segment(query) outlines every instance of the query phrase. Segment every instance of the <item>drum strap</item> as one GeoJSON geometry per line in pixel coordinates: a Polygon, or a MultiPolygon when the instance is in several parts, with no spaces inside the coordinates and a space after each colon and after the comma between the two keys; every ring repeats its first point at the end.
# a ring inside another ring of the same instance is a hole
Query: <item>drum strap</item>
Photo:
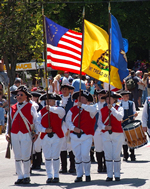
{"type": "MultiPolygon", "coordinates": [[[[109,114],[108,116],[104,122],[104,126],[105,124],[108,120],[109,118],[109,114]]],[[[110,115],[112,114],[111,112],[110,115]]]]}

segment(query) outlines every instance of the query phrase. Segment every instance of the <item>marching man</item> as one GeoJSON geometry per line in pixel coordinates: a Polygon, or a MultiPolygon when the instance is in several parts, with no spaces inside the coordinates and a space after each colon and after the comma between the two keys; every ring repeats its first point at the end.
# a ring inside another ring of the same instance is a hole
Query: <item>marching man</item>
{"type": "MultiPolygon", "coordinates": [[[[16,172],[18,176],[18,180],[14,183],[17,185],[22,184],[29,184],[30,182],[30,159],[32,142],[31,133],[32,126],[34,123],[36,132],[37,133],[38,133],[36,128],[37,122],[37,112],[35,108],[31,103],[27,102],[31,96],[26,87],[27,86],[19,86],[17,90],[10,92],[15,95],[16,95],[17,103],[12,106],[11,107],[10,111],[11,123],[11,142],[15,157],[15,162],[16,172]]],[[[8,133],[8,123],[7,125],[6,136],[6,140],[8,141],[10,140],[10,136],[8,133]]],[[[33,142],[35,141],[38,135],[36,134],[33,137],[33,142]]]]}
{"type": "Polygon", "coordinates": [[[82,182],[83,171],[83,167],[84,169],[86,178],[86,182],[90,182],[91,181],[90,172],[90,167],[91,165],[89,153],[90,153],[90,149],[92,144],[92,138],[94,134],[94,130],[96,110],[95,106],[86,105],[89,103],[87,102],[93,102],[93,98],[91,94],[87,91],[85,90],[81,90],[81,100],[77,97],[79,97],[79,91],[74,93],[72,97],[74,99],[78,99],[78,106],[75,106],[70,109],[66,117],[66,122],[70,130],[71,134],[70,133],[71,140],[71,144],[73,152],[75,156],[75,162],[77,174],[77,178],[76,178],[75,182],[82,182]],[[80,111],[80,116],[79,113],[79,107],[81,108],[80,111]],[[79,120],[81,121],[79,123],[78,119],[79,120]]]}
{"type": "Polygon", "coordinates": [[[106,162],[107,172],[107,177],[106,181],[112,181],[113,179],[113,173],[114,171],[115,181],[120,181],[120,167],[121,159],[120,157],[122,145],[124,141],[124,137],[123,130],[121,124],[122,119],[124,115],[124,113],[123,108],[117,105],[116,103],[118,98],[121,98],[121,95],[111,91],[110,94],[110,104],[109,101],[109,91],[106,96],[101,98],[102,99],[106,99],[107,106],[106,106],[100,110],[99,116],[98,123],[99,128],[102,130],[103,134],[102,133],[102,138],[104,150],[106,162]],[[109,109],[111,113],[110,114],[110,125],[109,122],[109,109]]]}
{"type": "Polygon", "coordinates": [[[61,107],[55,107],[55,100],[61,100],[61,98],[59,95],[51,93],[48,93],[48,104],[47,101],[47,94],[42,95],[40,98],[40,100],[46,100],[47,105],[39,112],[39,116],[38,121],[40,123],[38,126],[38,131],[41,132],[42,145],[42,149],[45,157],[45,160],[46,170],[48,178],[46,182],[47,184],[52,183],[58,183],[59,181],[59,170],[60,162],[59,157],[60,155],[61,145],[64,135],[61,127],[62,125],[62,120],[65,114],[65,110],[61,107]],[[53,170],[54,172],[54,179],[53,176],[53,170]],[[48,109],[49,110],[49,116],[48,114],[48,109]],[[49,123],[48,119],[49,121],[50,119],[50,125],[49,123]],[[49,103],[49,107],[48,105],[49,103]]]}

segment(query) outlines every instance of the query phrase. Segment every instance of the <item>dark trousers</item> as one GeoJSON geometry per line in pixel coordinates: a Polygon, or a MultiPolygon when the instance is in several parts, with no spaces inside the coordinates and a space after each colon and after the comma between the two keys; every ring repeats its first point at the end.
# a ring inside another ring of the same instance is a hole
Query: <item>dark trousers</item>
{"type": "Polygon", "coordinates": [[[136,90],[131,91],[131,93],[129,97],[129,100],[133,101],[134,98],[134,101],[136,109],[138,109],[138,89],[134,89],[136,90]]]}

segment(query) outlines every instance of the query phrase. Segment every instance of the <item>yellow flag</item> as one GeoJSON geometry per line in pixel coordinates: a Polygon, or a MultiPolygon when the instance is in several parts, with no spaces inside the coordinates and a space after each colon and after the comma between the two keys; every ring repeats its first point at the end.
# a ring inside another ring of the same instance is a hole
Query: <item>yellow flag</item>
{"type": "MultiPolygon", "coordinates": [[[[109,37],[106,31],[90,22],[86,20],[84,20],[84,39],[83,52],[82,67],[82,71],[89,75],[90,76],[96,79],[104,82],[109,83],[109,64],[108,59],[109,61],[108,45],[109,37]]],[[[119,89],[123,88],[122,87],[122,86],[118,72],[118,68],[111,66],[110,79],[110,84],[119,89]]]]}

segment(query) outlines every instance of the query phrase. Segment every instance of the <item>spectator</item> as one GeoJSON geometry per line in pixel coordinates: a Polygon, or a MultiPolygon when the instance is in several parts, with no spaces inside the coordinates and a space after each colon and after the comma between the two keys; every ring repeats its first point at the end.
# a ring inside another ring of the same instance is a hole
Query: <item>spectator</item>
{"type": "Polygon", "coordinates": [[[54,92],[57,94],[59,94],[60,88],[59,79],[60,81],[61,76],[62,75],[58,74],[54,77],[54,92]]]}
{"type": "MultiPolygon", "coordinates": [[[[76,79],[74,79],[72,83],[72,85],[75,89],[74,88],[74,92],[79,91],[80,81],[80,79],[78,78],[76,79]]],[[[86,90],[86,86],[84,80],[85,82],[86,77],[85,79],[85,75],[82,75],[81,78],[81,88],[82,90],[86,90]]]]}
{"type": "Polygon", "coordinates": [[[150,96],[150,72],[148,72],[147,83],[147,88],[148,96],[150,96]]]}
{"type": "Polygon", "coordinates": [[[53,78],[51,77],[47,78],[49,79],[49,83],[48,90],[50,92],[54,92],[54,87],[53,78]]]}
{"type": "Polygon", "coordinates": [[[3,134],[1,133],[5,131],[4,127],[5,117],[5,109],[3,108],[3,104],[4,103],[0,102],[0,134],[3,134]]]}
{"type": "MultiPolygon", "coordinates": [[[[21,80],[17,78],[16,78],[14,83],[15,84],[10,87],[10,92],[14,91],[20,86],[21,82],[21,80]]],[[[17,103],[17,101],[14,97],[16,96],[13,94],[11,94],[10,99],[10,104],[11,106],[16,103],[17,103]]]]}
{"type": "Polygon", "coordinates": [[[62,80],[62,85],[67,84],[69,84],[69,79],[68,81],[69,76],[69,72],[67,71],[65,71],[64,74],[64,76],[62,80]]]}
{"type": "MultiPolygon", "coordinates": [[[[135,72],[133,69],[131,72],[131,76],[126,79],[125,81],[127,82],[128,79],[132,78],[135,84],[135,88],[131,91],[130,98],[128,98],[132,101],[134,97],[135,107],[136,105],[136,111],[137,111],[141,110],[138,108],[138,86],[140,83],[139,79],[138,79],[136,75],[135,77],[135,72]]],[[[127,91],[126,82],[125,84],[125,88],[127,91]]]]}
{"type": "Polygon", "coordinates": [[[148,95],[147,90],[147,85],[148,77],[148,73],[144,73],[143,78],[144,79],[142,79],[145,85],[145,89],[143,91],[142,101],[144,105],[146,99],[148,95]]]}
{"type": "Polygon", "coordinates": [[[145,85],[142,79],[141,78],[141,74],[142,76],[141,72],[143,71],[138,71],[137,70],[136,75],[138,78],[140,82],[140,84],[138,86],[138,103],[139,107],[142,107],[141,101],[143,90],[145,89],[145,85]]]}
{"type": "Polygon", "coordinates": [[[93,96],[94,95],[95,87],[93,80],[91,80],[90,85],[90,92],[93,96]]]}

